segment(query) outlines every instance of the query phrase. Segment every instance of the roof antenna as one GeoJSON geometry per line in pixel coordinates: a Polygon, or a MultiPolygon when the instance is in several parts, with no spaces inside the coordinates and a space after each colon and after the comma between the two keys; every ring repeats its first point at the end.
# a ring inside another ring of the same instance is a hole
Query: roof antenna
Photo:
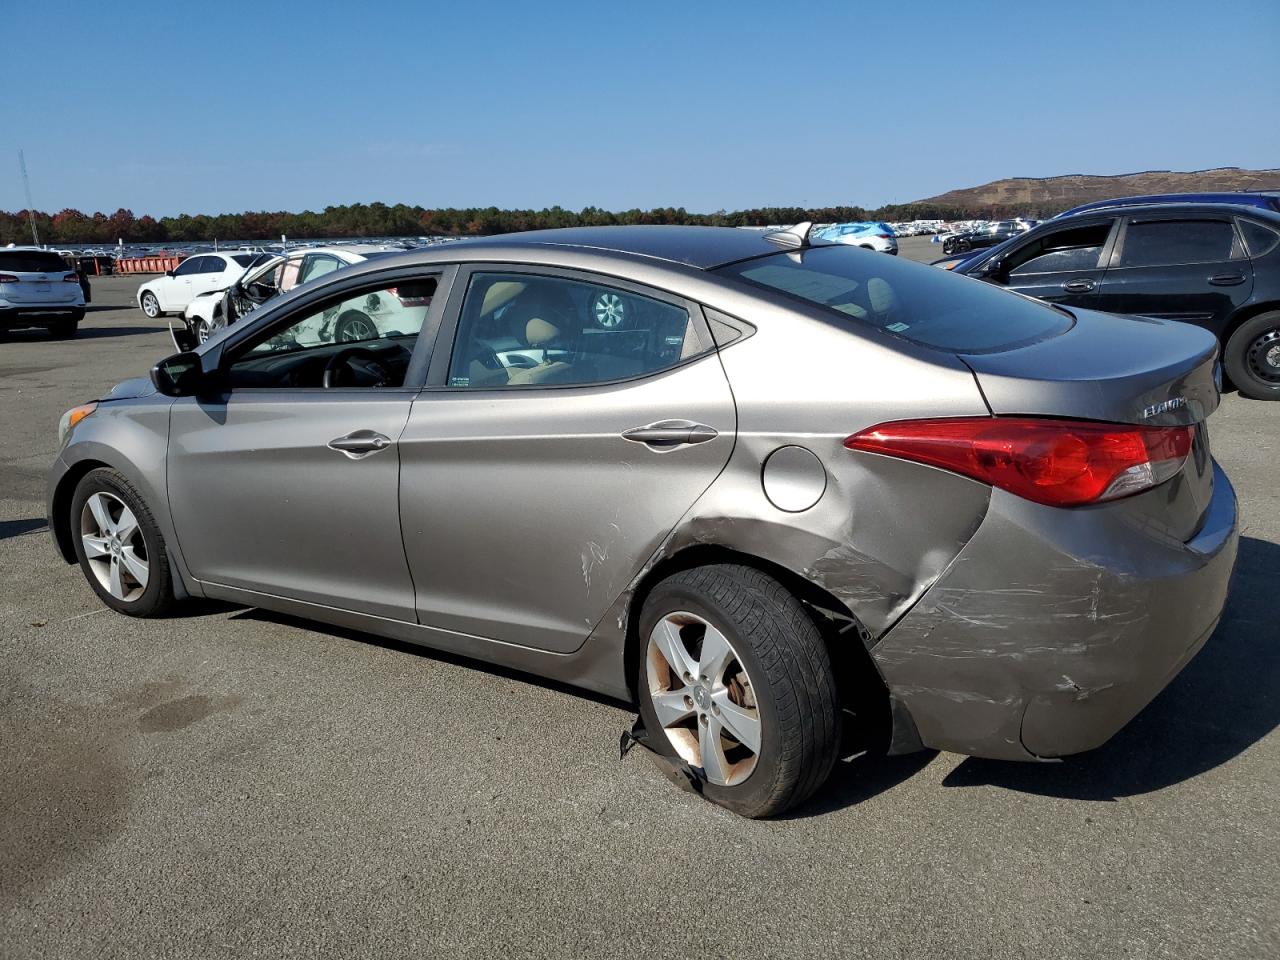
{"type": "Polygon", "coordinates": [[[811,246],[809,236],[813,226],[812,221],[804,221],[784,230],[771,232],[764,234],[764,239],[790,248],[803,248],[811,246]]]}

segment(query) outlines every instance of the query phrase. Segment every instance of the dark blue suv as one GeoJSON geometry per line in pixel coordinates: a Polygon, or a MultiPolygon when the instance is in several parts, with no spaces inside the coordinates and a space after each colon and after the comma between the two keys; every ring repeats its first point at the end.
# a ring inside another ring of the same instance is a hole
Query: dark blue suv
{"type": "Polygon", "coordinates": [[[1227,203],[1250,206],[1274,212],[1280,212],[1280,191],[1261,191],[1259,192],[1230,192],[1147,195],[1108,199],[1084,204],[1065,211],[1058,217],[1065,217],[1084,212],[1113,207],[1147,204],[1182,203],[1227,203]]]}

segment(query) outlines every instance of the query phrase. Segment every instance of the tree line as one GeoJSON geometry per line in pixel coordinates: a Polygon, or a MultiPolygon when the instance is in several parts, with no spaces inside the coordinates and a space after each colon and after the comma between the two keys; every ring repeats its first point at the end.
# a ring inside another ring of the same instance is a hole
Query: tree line
{"type": "MultiPolygon", "coordinates": [[[[614,212],[591,206],[575,212],[558,206],[540,209],[439,208],[379,203],[330,206],[321,211],[181,215],[174,217],[135,216],[131,210],[121,208],[110,214],[65,209],[55,214],[35,212],[36,225],[42,244],[114,245],[118,239],[128,243],[204,242],[216,239],[276,241],[283,235],[291,239],[440,235],[459,236],[486,235],[533,229],[623,224],[670,224],[724,226],[762,226],[811,220],[817,222],[994,219],[1020,215],[1045,216],[1058,212],[1062,201],[1053,204],[1008,206],[990,205],[980,208],[946,207],[928,203],[895,204],[869,210],[858,206],[835,206],[819,208],[767,207],[728,212],[698,213],[670,207],[614,212]]],[[[28,210],[0,211],[0,245],[30,243],[31,234],[28,210]]]]}

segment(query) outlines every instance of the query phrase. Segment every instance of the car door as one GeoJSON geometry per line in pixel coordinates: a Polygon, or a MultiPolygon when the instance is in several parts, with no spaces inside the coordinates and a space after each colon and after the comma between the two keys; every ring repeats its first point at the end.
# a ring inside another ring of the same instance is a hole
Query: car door
{"type": "Polygon", "coordinates": [[[232,258],[220,256],[205,256],[206,263],[203,270],[192,277],[192,294],[193,298],[204,293],[226,289],[243,271],[243,267],[232,258]]]}
{"type": "Polygon", "coordinates": [[[577,649],[679,520],[721,471],[735,443],[736,415],[730,388],[697,305],[621,281],[558,270],[470,267],[458,279],[443,329],[453,326],[452,351],[436,350],[429,385],[415,402],[401,441],[400,499],[406,551],[416,586],[419,622],[431,627],[560,653],[577,649]],[[605,292],[616,296],[622,321],[597,321],[590,306],[605,292]]]}
{"type": "Polygon", "coordinates": [[[1115,248],[1098,297],[1098,309],[1117,313],[1141,315],[1190,322],[1219,334],[1231,313],[1249,299],[1254,281],[1253,270],[1231,216],[1224,214],[1180,214],[1129,215],[1115,248]]]}
{"type": "Polygon", "coordinates": [[[1117,217],[1089,221],[1032,233],[1026,241],[1011,248],[1002,255],[999,270],[988,278],[1020,293],[1050,302],[1084,308],[1096,307],[1096,294],[1106,272],[1105,259],[1114,236],[1117,217]]]}
{"type": "MultiPolygon", "coordinates": [[[[227,340],[218,374],[225,388],[215,396],[178,399],[172,407],[168,461],[169,497],[175,529],[191,573],[199,581],[411,622],[415,620],[414,594],[402,543],[398,505],[400,437],[423,377],[435,327],[423,322],[430,307],[418,314],[419,329],[402,329],[397,337],[361,343],[354,354],[343,345],[316,337],[325,310],[388,288],[385,281],[327,288],[247,323],[227,340]],[[367,363],[372,356],[386,379],[367,363]]],[[[402,267],[397,276],[399,287],[414,286],[430,297],[449,274],[438,270],[406,272],[402,267]]]]}
{"type": "Polygon", "coordinates": [[[187,258],[173,271],[172,275],[162,278],[154,287],[161,302],[162,309],[168,311],[183,311],[194,297],[193,282],[196,276],[203,275],[208,257],[201,255],[187,258]]]}

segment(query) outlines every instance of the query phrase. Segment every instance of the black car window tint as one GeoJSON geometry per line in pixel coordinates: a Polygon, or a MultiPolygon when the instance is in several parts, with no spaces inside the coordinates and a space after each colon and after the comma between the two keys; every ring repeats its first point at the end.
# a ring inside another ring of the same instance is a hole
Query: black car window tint
{"type": "Polygon", "coordinates": [[[1253,221],[1242,219],[1238,221],[1250,257],[1257,258],[1271,252],[1280,242],[1280,233],[1275,229],[1253,221]]]}
{"type": "Polygon", "coordinates": [[[1132,222],[1128,225],[1123,243],[1119,267],[1133,267],[1205,263],[1229,260],[1237,237],[1229,220],[1164,220],[1162,221],[1132,222]]]}

